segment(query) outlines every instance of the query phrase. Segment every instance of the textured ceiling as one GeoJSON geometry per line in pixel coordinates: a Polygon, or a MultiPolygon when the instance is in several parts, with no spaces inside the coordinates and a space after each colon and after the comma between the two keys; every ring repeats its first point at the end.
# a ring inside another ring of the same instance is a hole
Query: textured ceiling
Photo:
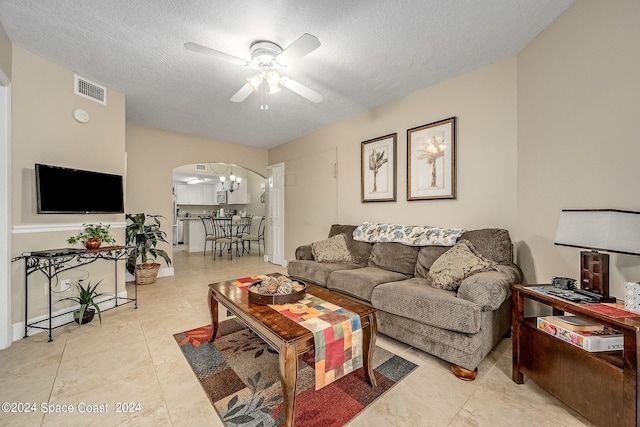
{"type": "Polygon", "coordinates": [[[353,1],[335,0],[307,1],[293,0],[181,1],[169,0],[0,0],[0,20],[13,43],[70,69],[88,79],[126,94],[126,117],[129,122],[263,148],[273,147],[359,113],[402,97],[438,82],[515,54],[572,4],[574,0],[408,0],[398,2],[383,0],[353,1]],[[286,89],[268,98],[269,111],[261,111],[261,96],[255,92],[243,103],[230,102],[230,98],[254,71],[186,50],[184,42],[195,42],[240,58],[250,59],[249,47],[255,40],[269,40],[285,48],[305,33],[314,34],[322,42],[319,48],[289,66],[286,74],[323,95],[323,102],[315,104],[286,89]]]}

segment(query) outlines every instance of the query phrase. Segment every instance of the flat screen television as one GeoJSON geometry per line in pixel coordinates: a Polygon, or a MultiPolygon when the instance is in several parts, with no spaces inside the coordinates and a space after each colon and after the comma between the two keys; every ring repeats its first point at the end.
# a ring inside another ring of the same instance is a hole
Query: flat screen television
{"type": "Polygon", "coordinates": [[[41,214],[56,213],[76,213],[80,214],[95,213],[124,213],[123,177],[118,175],[39,164],[35,164],[35,170],[37,201],[37,212],[41,214]]]}

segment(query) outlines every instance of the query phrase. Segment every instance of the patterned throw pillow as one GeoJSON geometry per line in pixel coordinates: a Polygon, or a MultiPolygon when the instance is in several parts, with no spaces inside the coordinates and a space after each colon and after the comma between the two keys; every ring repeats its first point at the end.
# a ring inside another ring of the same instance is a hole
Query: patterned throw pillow
{"type": "Polygon", "coordinates": [[[482,256],[468,240],[462,239],[433,262],[429,270],[428,276],[433,287],[448,290],[457,290],[462,280],[474,274],[485,271],[496,270],[497,263],[482,256]]]}
{"type": "Polygon", "coordinates": [[[352,258],[351,253],[349,252],[346,239],[344,234],[338,234],[328,239],[312,243],[312,251],[315,261],[329,263],[352,263],[352,258]]]}

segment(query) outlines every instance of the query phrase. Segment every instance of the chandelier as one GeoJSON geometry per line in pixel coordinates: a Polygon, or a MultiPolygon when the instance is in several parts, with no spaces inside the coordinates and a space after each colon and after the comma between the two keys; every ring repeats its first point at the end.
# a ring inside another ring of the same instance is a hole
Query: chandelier
{"type": "Polygon", "coordinates": [[[231,172],[228,178],[228,185],[226,185],[227,181],[227,177],[223,176],[220,176],[220,180],[222,184],[222,189],[225,190],[232,192],[238,188],[239,188],[242,178],[237,176],[233,173],[233,170],[231,166],[231,172]]]}

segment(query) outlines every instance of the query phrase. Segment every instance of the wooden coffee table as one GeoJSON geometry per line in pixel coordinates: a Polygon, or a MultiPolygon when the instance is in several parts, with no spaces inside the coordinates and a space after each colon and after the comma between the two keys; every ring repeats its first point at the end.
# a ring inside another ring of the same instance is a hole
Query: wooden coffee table
{"type": "MultiPolygon", "coordinates": [[[[269,307],[248,302],[248,292],[234,285],[232,280],[209,284],[208,298],[212,322],[212,334],[210,342],[214,340],[218,327],[218,302],[224,306],[275,350],[279,353],[279,367],[285,407],[285,426],[294,426],[294,413],[298,356],[314,348],[314,340],[312,332],[269,307]]],[[[377,330],[376,317],[374,308],[323,288],[308,284],[307,292],[319,298],[339,306],[360,316],[363,335],[363,367],[367,380],[372,386],[376,386],[372,363],[377,330]]],[[[281,276],[277,272],[268,276],[281,276]]]]}

